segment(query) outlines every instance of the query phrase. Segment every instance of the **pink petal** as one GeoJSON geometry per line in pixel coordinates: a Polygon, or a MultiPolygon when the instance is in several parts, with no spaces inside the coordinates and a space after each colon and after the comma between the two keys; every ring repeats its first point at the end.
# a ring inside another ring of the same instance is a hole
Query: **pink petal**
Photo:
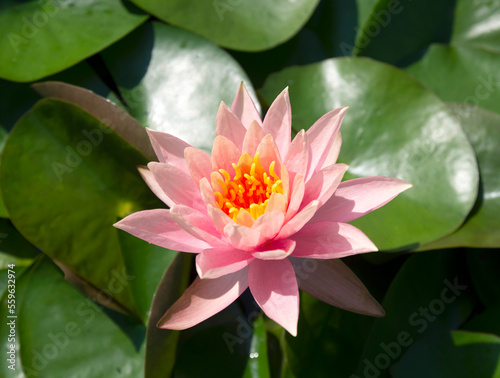
{"type": "Polygon", "coordinates": [[[252,227],[252,230],[256,231],[266,239],[268,240],[273,238],[277,235],[281,228],[283,224],[284,220],[284,213],[278,210],[273,210],[275,211],[265,213],[257,218],[252,227]]]}
{"type": "Polygon", "coordinates": [[[167,162],[181,168],[185,168],[184,153],[184,149],[191,146],[189,144],[178,138],[170,134],[153,130],[148,128],[146,129],[155,152],[160,162],[164,163],[167,162]]]}
{"type": "Polygon", "coordinates": [[[176,204],[182,204],[202,211],[206,211],[206,206],[202,200],[198,186],[194,183],[192,178],[186,171],[179,168],[168,163],[163,163],[149,162],[148,167],[153,174],[156,181],[160,187],[171,200],[176,204]]]}
{"type": "Polygon", "coordinates": [[[360,253],[373,252],[378,250],[371,240],[359,229],[346,223],[332,222],[322,222],[318,223],[310,223],[306,225],[298,232],[290,237],[298,243],[293,254],[294,257],[302,257],[322,259],[327,259],[340,258],[360,253]]]}
{"type": "Polygon", "coordinates": [[[250,156],[254,156],[258,146],[262,139],[264,138],[265,134],[262,128],[258,122],[254,121],[253,120],[248,129],[244,139],[242,150],[243,153],[248,153],[250,156]]]}
{"type": "Polygon", "coordinates": [[[212,187],[208,179],[206,178],[202,178],[199,183],[201,196],[203,201],[207,206],[210,205],[214,207],[217,207],[212,187]]]}
{"type": "Polygon", "coordinates": [[[274,211],[277,210],[283,213],[283,215],[286,211],[287,207],[287,201],[286,197],[282,194],[278,193],[272,193],[269,199],[268,205],[267,206],[265,210],[266,214],[274,211]]]}
{"type": "Polygon", "coordinates": [[[259,153],[259,161],[261,165],[267,169],[274,160],[275,163],[274,170],[278,175],[281,171],[281,156],[277,146],[270,134],[267,134],[258,145],[257,150],[259,153]]]}
{"type": "Polygon", "coordinates": [[[218,207],[209,205],[208,204],[207,209],[208,213],[214,224],[214,225],[219,232],[224,235],[225,233],[224,228],[225,230],[226,225],[231,224],[235,224],[235,222],[220,209],[218,207]]]}
{"type": "Polygon", "coordinates": [[[250,265],[248,269],[248,281],[251,292],[256,301],[266,314],[269,317],[279,324],[294,336],[296,336],[299,311],[299,297],[297,281],[295,275],[292,265],[288,259],[278,260],[260,260],[256,259],[250,265]]]}
{"type": "Polygon", "coordinates": [[[296,242],[290,239],[285,239],[283,240],[273,241],[267,244],[266,244],[257,251],[252,253],[253,256],[259,259],[266,260],[279,260],[283,259],[287,257],[295,250],[296,242]]]}
{"type": "Polygon", "coordinates": [[[211,219],[207,214],[203,214],[189,207],[182,205],[176,205],[170,209],[170,213],[175,222],[177,222],[184,230],[197,238],[205,241],[213,246],[226,245],[221,239],[222,235],[217,231],[211,219]]]}
{"type": "Polygon", "coordinates": [[[341,149],[342,142],[342,138],[341,131],[339,130],[336,135],[333,142],[329,152],[321,168],[323,168],[331,165],[336,163],[341,149]]]}
{"type": "Polygon", "coordinates": [[[335,109],[324,115],[307,130],[311,154],[309,162],[309,167],[306,182],[318,170],[323,166],[323,164],[330,153],[346,111],[347,111],[347,107],[335,109]]]}
{"type": "Polygon", "coordinates": [[[181,228],[173,219],[168,209],[156,209],[152,210],[147,210],[134,213],[114,224],[114,226],[150,243],[169,249],[186,252],[192,252],[196,253],[212,247],[210,244],[193,236],[181,228]]]}
{"type": "Polygon", "coordinates": [[[310,153],[308,139],[307,135],[304,130],[301,130],[295,137],[290,146],[286,157],[284,160],[284,164],[287,168],[288,171],[305,176],[307,172],[308,162],[310,153]]]}
{"type": "Polygon", "coordinates": [[[283,226],[276,239],[285,239],[299,231],[305,224],[309,222],[316,212],[319,205],[319,201],[312,201],[307,205],[299,212],[289,221],[283,226]]]}
{"type": "Polygon", "coordinates": [[[184,151],[185,161],[192,178],[197,186],[202,178],[210,178],[212,171],[212,166],[211,159],[210,155],[203,151],[193,147],[187,147],[184,151]]]}
{"type": "Polygon", "coordinates": [[[231,110],[241,121],[247,129],[254,119],[255,121],[262,125],[262,121],[253,101],[247,91],[242,81],[241,83],[236,96],[232,104],[231,110]]]}
{"type": "Polygon", "coordinates": [[[339,308],[349,311],[370,316],[381,317],[386,314],[380,305],[370,294],[364,285],[352,271],[339,259],[331,260],[321,260],[290,258],[294,268],[300,288],[307,293],[322,301],[339,308]]]}
{"type": "Polygon", "coordinates": [[[200,279],[198,276],[193,283],[186,290],[183,294],[168,310],[158,323],[159,328],[178,330],[182,330],[194,326],[221,311],[234,301],[245,291],[248,286],[247,275],[247,269],[243,269],[237,272],[213,279],[200,279]]]}
{"type": "Polygon", "coordinates": [[[232,166],[233,163],[237,164],[242,152],[238,149],[234,143],[225,137],[221,136],[217,136],[214,142],[212,152],[212,168],[214,172],[220,169],[224,169],[229,173],[232,178],[235,174],[234,168],[232,166]]]}
{"type": "Polygon", "coordinates": [[[321,207],[331,197],[339,185],[344,175],[348,168],[347,164],[335,164],[322,169],[315,173],[305,185],[305,194],[302,203],[307,204],[313,200],[318,200],[321,207]]]}
{"type": "Polygon", "coordinates": [[[145,166],[138,166],[137,168],[143,179],[154,194],[169,207],[172,207],[175,203],[167,196],[163,190],[159,185],[154,177],[153,173],[145,166]]]}
{"type": "Polygon", "coordinates": [[[241,150],[247,129],[243,125],[240,120],[227,106],[224,102],[221,102],[216,118],[216,136],[220,135],[225,137],[230,140],[241,150]]]}
{"type": "Polygon", "coordinates": [[[258,231],[247,227],[242,225],[237,224],[233,222],[234,223],[228,223],[224,228],[224,233],[227,238],[231,244],[234,248],[239,249],[246,251],[253,251],[255,247],[263,243],[265,240],[264,236],[258,231]]]}
{"type": "Polygon", "coordinates": [[[282,156],[286,156],[289,147],[291,142],[291,128],[292,124],[291,117],[291,109],[288,91],[288,87],[278,96],[271,105],[265,117],[263,124],[263,129],[266,134],[271,134],[282,156]]]}
{"type": "Polygon", "coordinates": [[[383,206],[402,192],[413,186],[402,180],[386,177],[381,177],[376,176],[355,179],[341,182],[334,194],[321,208],[314,217],[313,222],[328,221],[349,222],[383,206]]]}
{"type": "Polygon", "coordinates": [[[296,175],[294,179],[291,194],[290,200],[286,214],[285,219],[285,223],[295,216],[300,207],[305,191],[304,177],[301,175],[296,175]]]}
{"type": "Polygon", "coordinates": [[[241,208],[238,212],[235,222],[239,224],[251,228],[255,222],[255,220],[251,215],[246,209],[241,208]]]}
{"type": "Polygon", "coordinates": [[[246,267],[247,265],[255,259],[250,253],[229,247],[223,248],[218,248],[205,250],[196,256],[196,267],[199,277],[203,279],[209,278],[210,279],[217,278],[227,274],[233,273],[246,267]]]}

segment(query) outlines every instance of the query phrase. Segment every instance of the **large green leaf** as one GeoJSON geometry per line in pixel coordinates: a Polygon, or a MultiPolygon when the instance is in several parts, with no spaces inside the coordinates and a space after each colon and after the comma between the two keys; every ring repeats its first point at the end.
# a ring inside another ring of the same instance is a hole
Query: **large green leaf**
{"type": "Polygon", "coordinates": [[[424,57],[412,66],[408,67],[407,72],[433,91],[444,101],[453,102],[463,102],[478,106],[500,113],[500,93],[498,89],[500,84],[500,72],[497,68],[500,63],[500,55],[489,51],[462,46],[448,46],[433,44],[429,49],[424,57]]]}
{"type": "Polygon", "coordinates": [[[268,49],[281,43],[292,37],[303,26],[314,10],[320,0],[299,0],[291,2],[286,0],[276,0],[272,1],[258,0],[132,0],[135,4],[159,18],[169,23],[203,36],[224,47],[245,51],[256,51],[268,49]]]}
{"type": "Polygon", "coordinates": [[[406,65],[417,58],[431,42],[447,42],[451,31],[454,2],[447,0],[421,0],[417,1],[407,0],[381,0],[375,3],[371,0],[358,0],[360,28],[355,47],[355,55],[365,56],[400,66],[406,65]],[[421,24],[425,18],[425,27],[421,24]]]}
{"type": "Polygon", "coordinates": [[[163,206],[145,184],[136,170],[136,165],[146,163],[146,159],[104,124],[76,106],[56,100],[46,99],[40,101],[16,124],[9,137],[3,153],[0,174],[3,198],[14,225],[26,239],[53,258],[59,260],[93,285],[116,298],[119,302],[143,317],[147,310],[145,302],[138,306],[133,299],[130,286],[136,284],[149,286],[147,292],[142,294],[152,298],[156,284],[142,282],[149,273],[158,281],[171,258],[163,249],[147,243],[121,239],[113,225],[119,218],[138,210],[163,206]],[[141,274],[127,272],[128,265],[134,266],[141,274]],[[149,261],[136,267],[139,259],[152,259],[156,264],[149,261]],[[126,261],[136,261],[132,265],[126,261]]]}
{"type": "Polygon", "coordinates": [[[460,121],[474,149],[478,162],[481,180],[478,197],[475,205],[463,226],[450,236],[424,247],[426,249],[431,249],[461,246],[480,248],[500,247],[500,234],[497,229],[500,222],[500,176],[498,171],[500,158],[500,115],[475,106],[460,104],[448,104],[460,121]]]}
{"type": "Polygon", "coordinates": [[[481,48],[491,51],[500,52],[500,25],[499,21],[500,17],[500,2],[497,0],[477,0],[473,1],[467,0],[457,0],[454,21],[452,40],[453,45],[462,45],[481,48]]]}
{"type": "Polygon", "coordinates": [[[215,136],[215,118],[221,99],[230,105],[241,81],[245,82],[249,90],[253,92],[246,75],[234,60],[225,52],[210,42],[189,32],[159,23],[148,23],[126,38],[105,51],[102,55],[118,86],[131,114],[145,126],[172,134],[197,147],[211,150],[213,140],[215,136]]]}
{"type": "MultiPolygon", "coordinates": [[[[98,377],[139,377],[143,368],[144,349],[140,337],[144,338],[144,327],[128,319],[128,324],[119,326],[95,304],[83,296],[73,287],[64,280],[62,272],[46,257],[40,257],[30,270],[23,274],[17,285],[17,328],[20,350],[17,356],[18,369],[22,368],[28,377],[75,377],[79,376],[98,377]],[[123,331],[127,329],[131,331],[139,327],[139,336],[123,331]]],[[[5,312],[5,303],[2,302],[1,312],[5,312]]]]}
{"type": "Polygon", "coordinates": [[[286,69],[270,77],[260,93],[268,104],[287,84],[290,88],[294,131],[307,128],[325,113],[339,106],[350,106],[342,126],[343,143],[339,160],[351,166],[345,178],[379,175],[401,178],[413,184],[412,188],[384,207],[353,222],[369,235],[380,249],[391,249],[414,246],[431,241],[450,233],[460,226],[472,207],[477,196],[478,174],[474,153],[463,131],[444,103],[403,72],[390,66],[361,58],[342,58],[328,60],[318,64],[286,69]]]}
{"type": "Polygon", "coordinates": [[[104,2],[88,1],[39,1],[31,0],[25,1],[3,0],[0,7],[0,78],[23,82],[36,80],[67,68],[98,52],[121,38],[146,20],[147,16],[126,1],[110,0],[104,2]]]}
{"type": "Polygon", "coordinates": [[[383,318],[376,319],[372,330],[365,347],[364,355],[360,361],[358,372],[361,376],[368,376],[370,370],[376,369],[380,371],[380,377],[388,377],[388,368],[396,362],[415,341],[429,334],[440,331],[454,329],[460,326],[472,313],[475,303],[475,298],[466,274],[460,270],[460,255],[455,251],[434,251],[414,254],[405,263],[393,281],[382,303],[387,315],[383,318]]]}
{"type": "Polygon", "coordinates": [[[425,338],[416,342],[391,370],[392,378],[441,378],[445,377],[462,378],[476,377],[481,378],[500,378],[500,338],[493,335],[461,331],[454,331],[446,333],[439,333],[425,338]]]}

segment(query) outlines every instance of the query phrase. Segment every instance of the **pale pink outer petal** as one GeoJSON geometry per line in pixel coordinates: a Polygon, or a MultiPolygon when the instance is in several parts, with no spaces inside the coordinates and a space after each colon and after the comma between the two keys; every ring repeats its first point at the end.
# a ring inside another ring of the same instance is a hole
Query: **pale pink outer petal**
{"type": "Polygon", "coordinates": [[[334,194],[317,212],[311,222],[331,221],[344,222],[349,222],[383,206],[402,192],[412,187],[411,183],[398,179],[386,177],[373,176],[349,180],[341,182],[334,194]]]}
{"type": "Polygon", "coordinates": [[[252,251],[258,246],[265,242],[266,238],[258,231],[247,227],[242,225],[237,224],[233,222],[234,223],[227,223],[224,228],[224,233],[226,237],[234,248],[239,249],[246,251],[252,251]]]}
{"type": "Polygon", "coordinates": [[[138,166],[137,168],[143,179],[154,194],[169,207],[172,207],[175,203],[167,196],[163,190],[159,185],[154,177],[153,173],[145,166],[138,166]]]}
{"type": "Polygon", "coordinates": [[[232,141],[223,136],[217,136],[214,141],[212,152],[212,167],[213,171],[217,171],[220,169],[225,169],[230,175],[232,179],[235,175],[235,171],[232,165],[233,163],[237,163],[241,155],[241,151],[237,147],[232,141]]]}
{"type": "Polygon", "coordinates": [[[325,114],[310,127],[307,131],[311,155],[310,154],[308,173],[306,177],[306,183],[312,175],[323,166],[325,161],[331,152],[331,148],[334,143],[342,121],[347,110],[347,107],[341,107],[333,110],[325,114]]]}
{"type": "MultiPolygon", "coordinates": [[[[307,134],[302,129],[295,137],[292,142],[287,153],[286,157],[283,161],[289,173],[294,173],[299,174],[305,177],[307,170],[310,151],[309,150],[309,146],[307,134]]],[[[293,180],[292,174],[289,178],[293,180]]]]}
{"type": "Polygon", "coordinates": [[[296,215],[299,209],[303,199],[305,191],[304,177],[301,175],[296,175],[294,179],[289,203],[285,218],[285,222],[287,222],[296,215]]]}
{"type": "Polygon", "coordinates": [[[290,237],[298,243],[293,253],[293,257],[301,257],[321,259],[327,259],[340,258],[360,253],[373,252],[378,250],[372,241],[359,229],[349,224],[336,222],[319,222],[305,225],[302,229],[290,237]]]}
{"type": "Polygon", "coordinates": [[[134,213],[114,224],[114,226],[148,242],[165,248],[185,252],[190,252],[197,253],[212,247],[209,243],[195,237],[184,230],[174,221],[168,209],[156,209],[152,210],[147,210],[134,213]]]}
{"type": "Polygon", "coordinates": [[[248,286],[247,273],[247,268],[242,269],[242,270],[213,279],[200,279],[198,276],[193,283],[189,286],[183,294],[167,311],[157,324],[159,328],[178,330],[186,329],[196,325],[226,308],[244,292],[248,286]]]}
{"type": "Polygon", "coordinates": [[[294,251],[296,244],[295,240],[287,239],[275,241],[265,245],[257,251],[251,254],[255,257],[264,260],[278,260],[283,259],[287,257],[294,251]]]}
{"type": "Polygon", "coordinates": [[[299,295],[297,282],[294,271],[289,259],[275,260],[260,260],[256,259],[249,265],[248,272],[248,282],[252,295],[267,316],[279,324],[294,336],[296,336],[299,311],[299,295]]]}
{"type": "Polygon", "coordinates": [[[184,157],[184,149],[191,146],[189,144],[174,136],[164,132],[157,131],[147,128],[147,132],[152,144],[154,150],[160,162],[167,162],[180,168],[186,168],[184,157]]]}
{"type": "Polygon", "coordinates": [[[254,103],[244,85],[242,81],[239,88],[231,107],[232,112],[239,118],[244,126],[248,128],[252,121],[254,120],[261,124],[262,124],[261,118],[256,108],[254,103]]]}
{"type": "Polygon", "coordinates": [[[264,138],[265,134],[260,124],[253,120],[248,129],[243,142],[242,153],[248,153],[252,158],[255,154],[258,146],[263,138],[264,138]]]}
{"type": "Polygon", "coordinates": [[[336,163],[341,149],[342,142],[342,138],[341,131],[339,130],[336,135],[333,142],[327,157],[326,158],[321,168],[323,168],[331,165],[336,163]]]}
{"type": "Polygon", "coordinates": [[[256,231],[266,239],[269,240],[273,238],[277,235],[281,228],[283,224],[285,218],[283,213],[279,210],[273,210],[272,212],[267,212],[256,219],[251,229],[256,231]]]}
{"type": "Polygon", "coordinates": [[[263,129],[266,134],[271,134],[279,150],[282,157],[285,157],[291,142],[291,130],[292,124],[290,100],[289,99],[288,88],[286,88],[281,93],[274,101],[271,105],[263,121],[263,129]]]}
{"type": "Polygon", "coordinates": [[[168,163],[163,163],[149,162],[148,167],[153,174],[156,181],[161,188],[170,199],[176,204],[182,204],[197,209],[201,211],[205,211],[206,207],[201,197],[199,187],[195,184],[190,175],[186,171],[179,168],[168,163]]]}
{"type": "Polygon", "coordinates": [[[196,186],[198,186],[202,178],[210,178],[212,171],[212,164],[210,155],[204,151],[198,149],[193,147],[187,147],[184,151],[185,159],[187,167],[191,176],[194,181],[196,186]]]}
{"type": "Polygon", "coordinates": [[[240,120],[231,110],[224,102],[221,102],[216,118],[216,136],[220,135],[225,137],[230,140],[241,150],[243,145],[243,141],[247,130],[240,120]]]}
{"type": "Polygon", "coordinates": [[[353,272],[339,259],[329,260],[320,260],[297,258],[290,257],[289,259],[293,265],[300,289],[320,300],[336,307],[349,311],[370,316],[382,317],[386,314],[382,307],[371,295],[363,284],[353,272]]]}
{"type": "Polygon", "coordinates": [[[288,238],[289,236],[294,234],[300,230],[305,224],[309,222],[316,212],[318,210],[319,202],[315,200],[311,202],[307,205],[301,210],[283,226],[275,240],[288,238]]]}
{"type": "Polygon", "coordinates": [[[222,240],[222,236],[215,227],[211,219],[207,214],[203,214],[192,208],[182,205],[176,205],[171,208],[170,212],[175,222],[179,224],[185,231],[191,234],[195,237],[203,240],[213,246],[224,246],[228,244],[222,240]]]}
{"type": "Polygon", "coordinates": [[[319,206],[322,206],[333,194],[339,185],[344,175],[348,168],[347,164],[335,164],[317,171],[305,185],[305,194],[302,203],[307,204],[313,200],[319,200],[319,206]]]}
{"type": "Polygon", "coordinates": [[[236,272],[246,267],[247,265],[255,259],[249,252],[237,250],[229,246],[225,248],[215,248],[206,250],[200,253],[196,257],[196,269],[200,278],[204,279],[208,278],[211,279],[220,277],[224,275],[236,272]]]}

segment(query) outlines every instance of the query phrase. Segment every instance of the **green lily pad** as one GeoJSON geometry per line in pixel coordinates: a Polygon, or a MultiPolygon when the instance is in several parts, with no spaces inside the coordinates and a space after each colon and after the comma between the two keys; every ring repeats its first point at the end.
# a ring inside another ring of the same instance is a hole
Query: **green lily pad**
{"type": "Polygon", "coordinates": [[[448,46],[433,44],[422,59],[406,69],[408,73],[433,91],[444,101],[466,103],[482,107],[500,114],[500,71],[496,69],[500,63],[500,54],[480,49],[462,46],[448,46]]]}
{"type": "Polygon", "coordinates": [[[131,0],[138,6],[162,20],[190,31],[209,39],[217,44],[230,49],[246,51],[258,51],[268,49],[286,41],[299,31],[306,22],[318,4],[319,0],[299,0],[291,2],[286,0],[276,0],[272,1],[260,0],[247,1],[242,0],[131,0]]]}
{"type": "Polygon", "coordinates": [[[246,75],[236,62],[225,52],[210,42],[189,32],[159,23],[147,23],[129,36],[102,53],[104,59],[132,116],[147,127],[172,134],[199,148],[210,150],[215,136],[215,118],[221,100],[231,104],[241,81],[245,82],[249,91],[254,93],[246,75]]]}
{"type": "Polygon", "coordinates": [[[192,265],[192,255],[183,253],[178,253],[164,274],[156,290],[153,301],[151,305],[151,313],[147,323],[146,346],[145,373],[145,378],[153,378],[161,376],[171,376],[174,367],[178,341],[180,332],[157,328],[157,324],[166,311],[182,293],[187,288],[192,265]]]}
{"type": "Polygon", "coordinates": [[[342,128],[343,141],[339,161],[350,165],[345,179],[368,176],[386,176],[400,178],[412,183],[413,187],[385,206],[353,222],[365,232],[381,250],[411,248],[447,235],[459,227],[474,204],[478,188],[478,172],[474,152],[459,124],[442,101],[403,72],[390,66],[367,59],[357,58],[338,58],[311,65],[286,69],[269,77],[260,93],[268,105],[284,87],[289,86],[294,130],[307,129],[326,112],[341,106],[349,106],[342,128]]]}
{"type": "Polygon", "coordinates": [[[320,378],[331,378],[333,370],[339,376],[347,376],[356,371],[360,357],[363,352],[363,348],[373,322],[373,318],[352,313],[333,307],[302,292],[300,303],[301,307],[297,337],[293,337],[288,334],[285,335],[285,341],[284,352],[291,371],[298,377],[314,376],[320,378]]]}
{"type": "Polygon", "coordinates": [[[436,332],[449,330],[457,328],[471,315],[475,305],[475,298],[466,274],[461,272],[459,256],[456,251],[435,251],[415,254],[407,260],[396,276],[388,290],[382,303],[387,315],[383,318],[376,319],[365,346],[365,351],[359,363],[358,374],[362,376],[368,376],[373,367],[380,371],[380,377],[389,377],[389,372],[388,368],[398,361],[415,342],[425,336],[436,332]]]}
{"type": "Polygon", "coordinates": [[[500,2],[487,0],[472,1],[468,0],[457,0],[456,3],[452,40],[452,44],[481,48],[495,52],[500,53],[500,45],[499,41],[500,35],[500,23],[498,22],[500,11],[500,2]]]}
{"type": "Polygon", "coordinates": [[[9,219],[0,219],[0,269],[6,269],[9,264],[15,264],[17,267],[30,265],[34,258],[38,256],[38,254],[34,246],[27,242],[12,225],[9,219]]]}
{"type": "Polygon", "coordinates": [[[471,331],[476,332],[491,333],[500,336],[500,322],[497,321],[500,317],[500,305],[488,308],[480,314],[475,316],[462,327],[463,330],[471,331]]]}
{"type": "Polygon", "coordinates": [[[440,378],[444,377],[465,378],[476,377],[480,378],[499,377],[500,373],[499,357],[500,353],[500,337],[486,334],[461,331],[454,331],[446,333],[440,333],[432,335],[416,342],[391,370],[392,378],[440,378]]]}
{"type": "Polygon", "coordinates": [[[22,82],[33,81],[66,69],[103,49],[123,37],[146,20],[148,17],[127,1],[111,0],[104,2],[58,0],[41,2],[33,0],[20,2],[13,0],[4,0],[0,6],[0,78],[22,82]]]}
{"type": "MultiPolygon", "coordinates": [[[[140,376],[143,368],[144,348],[134,342],[132,335],[126,333],[97,306],[78,292],[75,288],[65,281],[62,272],[47,258],[41,256],[34,264],[20,279],[17,286],[16,323],[19,337],[17,361],[28,377],[35,376],[60,377],[65,376],[120,377],[140,376]]],[[[2,301],[1,312],[5,311],[5,302],[2,301]]]]}
{"type": "Polygon", "coordinates": [[[498,163],[500,159],[500,152],[498,147],[500,143],[500,115],[475,106],[454,103],[448,105],[460,121],[474,149],[478,161],[481,179],[478,198],[474,207],[463,226],[451,235],[443,239],[422,247],[426,249],[433,249],[460,246],[479,248],[489,248],[500,247],[500,234],[497,229],[500,222],[500,177],[498,173],[498,163]]]}
{"type": "Polygon", "coordinates": [[[474,287],[479,297],[486,308],[500,307],[500,278],[498,274],[500,267],[500,257],[499,250],[491,249],[469,249],[467,252],[467,264],[474,287]]]}
{"type": "MultiPolygon", "coordinates": [[[[26,239],[51,257],[70,267],[74,272],[116,300],[139,316],[144,317],[148,310],[143,301],[141,306],[134,301],[132,286],[136,284],[143,285],[144,276],[150,273],[146,267],[153,267],[157,283],[171,258],[165,250],[155,246],[119,238],[118,231],[112,225],[119,219],[135,211],[162,206],[143,181],[136,169],[136,165],[147,163],[146,158],[98,120],[76,106],[56,100],[45,99],[40,101],[19,121],[11,132],[4,150],[0,172],[3,198],[13,224],[26,239]],[[144,267],[140,275],[126,270],[133,259],[138,272],[144,267]],[[153,260],[138,265],[137,259],[153,260]]],[[[152,299],[156,284],[148,283],[149,288],[145,295],[152,299]]]]}
{"type": "Polygon", "coordinates": [[[355,47],[354,55],[369,57],[399,66],[404,66],[417,59],[427,46],[436,42],[447,42],[450,36],[453,18],[454,2],[450,1],[422,0],[417,1],[407,0],[382,0],[375,2],[371,0],[358,0],[360,26],[355,47]],[[422,27],[422,19],[425,19],[425,27],[422,27]]]}

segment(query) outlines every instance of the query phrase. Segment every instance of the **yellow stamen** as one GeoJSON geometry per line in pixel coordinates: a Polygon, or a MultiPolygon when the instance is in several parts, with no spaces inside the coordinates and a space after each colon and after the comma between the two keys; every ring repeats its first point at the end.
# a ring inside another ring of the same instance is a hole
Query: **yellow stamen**
{"type": "MultiPolygon", "coordinates": [[[[244,209],[255,219],[264,214],[272,193],[283,193],[283,183],[279,176],[275,173],[275,160],[270,164],[267,171],[259,162],[259,152],[252,158],[246,153],[241,156],[237,164],[232,164],[235,173],[233,179],[228,171],[221,169],[212,173],[212,186],[217,206],[235,221],[237,220],[240,209],[244,209]]],[[[239,219],[245,218],[248,223],[248,216],[239,219]]]]}

